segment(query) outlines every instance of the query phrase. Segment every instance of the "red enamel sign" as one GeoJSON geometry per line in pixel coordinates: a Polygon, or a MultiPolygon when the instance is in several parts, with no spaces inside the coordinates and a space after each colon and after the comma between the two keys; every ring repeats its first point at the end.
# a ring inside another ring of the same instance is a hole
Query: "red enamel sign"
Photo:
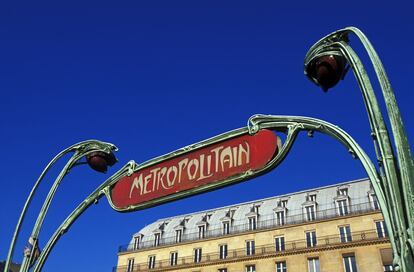
{"type": "Polygon", "coordinates": [[[242,135],[197,149],[173,158],[168,159],[157,164],[141,169],[129,176],[124,177],[117,182],[111,189],[111,197],[113,205],[119,209],[124,209],[130,206],[134,206],[141,205],[152,200],[172,195],[180,192],[193,190],[199,187],[208,185],[229,179],[231,177],[242,174],[249,170],[257,170],[263,168],[274,156],[278,152],[277,147],[278,139],[274,132],[264,129],[253,135],[242,135]]]}

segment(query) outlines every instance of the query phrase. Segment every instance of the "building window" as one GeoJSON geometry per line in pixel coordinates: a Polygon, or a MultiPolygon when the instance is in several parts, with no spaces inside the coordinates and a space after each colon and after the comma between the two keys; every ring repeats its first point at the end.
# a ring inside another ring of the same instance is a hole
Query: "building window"
{"type": "Polygon", "coordinates": [[[339,189],[338,190],[338,195],[348,196],[348,188],[341,188],[339,189]]]}
{"type": "Polygon", "coordinates": [[[350,226],[341,226],[340,228],[339,226],[340,237],[340,241],[343,243],[347,242],[351,242],[352,241],[352,237],[351,233],[350,226]]]}
{"type": "Polygon", "coordinates": [[[134,238],[134,244],[133,248],[134,250],[139,249],[140,243],[140,238],[141,237],[137,236],[135,237],[134,238]]]}
{"type": "Polygon", "coordinates": [[[384,272],[393,272],[394,270],[393,271],[393,266],[391,265],[384,265],[383,268],[384,272]]]}
{"type": "Polygon", "coordinates": [[[357,272],[357,270],[355,256],[354,254],[347,254],[349,255],[344,255],[343,258],[345,272],[357,272]]]}
{"type": "Polygon", "coordinates": [[[255,253],[255,244],[254,240],[249,240],[251,241],[246,241],[246,255],[254,255],[255,253]]]}
{"type": "Polygon", "coordinates": [[[219,246],[219,258],[221,259],[225,259],[227,258],[228,250],[227,244],[223,244],[219,246]]]}
{"type": "Polygon", "coordinates": [[[276,272],[287,272],[286,262],[284,261],[280,261],[282,262],[276,262],[276,272]]]}
{"type": "Polygon", "coordinates": [[[181,229],[177,229],[175,233],[176,234],[175,237],[175,241],[176,243],[180,243],[182,240],[182,236],[183,230],[181,229]]]}
{"type": "Polygon", "coordinates": [[[309,258],[308,261],[308,272],[320,272],[320,269],[319,258],[309,258]]]}
{"type": "Polygon", "coordinates": [[[285,241],[284,236],[278,236],[280,237],[275,237],[275,246],[276,252],[280,251],[284,251],[285,249],[285,241]]]}
{"type": "Polygon", "coordinates": [[[314,231],[308,231],[310,232],[306,232],[306,237],[307,247],[313,247],[317,245],[316,232],[314,231]]]}
{"type": "Polygon", "coordinates": [[[202,248],[196,248],[194,251],[194,262],[197,263],[201,262],[202,254],[202,248]]]}
{"type": "Polygon", "coordinates": [[[349,213],[348,208],[348,201],[345,199],[341,200],[338,200],[337,203],[338,214],[341,216],[346,215],[349,213]]]}
{"type": "Polygon", "coordinates": [[[255,216],[250,217],[248,218],[249,226],[249,230],[256,230],[257,228],[257,217],[255,216]]]}
{"type": "Polygon", "coordinates": [[[228,221],[224,221],[222,224],[223,229],[222,230],[222,234],[225,235],[229,234],[230,232],[230,222],[228,221]]]}
{"type": "Polygon", "coordinates": [[[246,268],[246,272],[256,272],[255,265],[247,265],[246,268]]]}
{"type": "Polygon", "coordinates": [[[158,246],[160,245],[160,241],[161,233],[155,233],[154,236],[154,246],[158,246]]]}
{"type": "Polygon", "coordinates": [[[309,199],[308,200],[312,202],[316,202],[316,194],[311,194],[313,195],[309,195],[309,199]]]}
{"type": "Polygon", "coordinates": [[[156,256],[154,255],[150,256],[149,255],[148,263],[148,267],[149,269],[153,269],[155,268],[155,264],[156,256]]]}
{"type": "Polygon", "coordinates": [[[284,225],[286,221],[286,212],[284,211],[280,211],[276,212],[276,224],[279,225],[284,225]]]}
{"type": "Polygon", "coordinates": [[[306,219],[308,221],[314,221],[316,218],[315,209],[315,205],[309,205],[311,206],[307,206],[305,207],[306,219]]]}
{"type": "Polygon", "coordinates": [[[286,208],[287,206],[288,200],[282,200],[280,201],[281,205],[280,203],[281,207],[286,208]]]}
{"type": "Polygon", "coordinates": [[[381,238],[388,237],[388,233],[387,228],[384,221],[377,221],[375,222],[376,226],[376,229],[378,237],[381,238]]]}
{"type": "Polygon", "coordinates": [[[127,268],[127,272],[132,272],[134,268],[134,258],[130,258],[132,259],[128,259],[127,268]]]}
{"type": "Polygon", "coordinates": [[[178,256],[178,252],[171,252],[170,255],[170,265],[173,266],[177,265],[178,256]]]}
{"type": "Polygon", "coordinates": [[[221,268],[217,270],[219,271],[217,272],[227,272],[227,268],[221,268]]]}
{"type": "Polygon", "coordinates": [[[378,210],[380,208],[379,205],[377,197],[375,194],[369,194],[369,198],[371,205],[371,206],[374,210],[378,210]]]}
{"type": "Polygon", "coordinates": [[[202,226],[198,226],[198,235],[199,239],[201,239],[205,238],[206,226],[207,225],[200,225],[202,226]]]}

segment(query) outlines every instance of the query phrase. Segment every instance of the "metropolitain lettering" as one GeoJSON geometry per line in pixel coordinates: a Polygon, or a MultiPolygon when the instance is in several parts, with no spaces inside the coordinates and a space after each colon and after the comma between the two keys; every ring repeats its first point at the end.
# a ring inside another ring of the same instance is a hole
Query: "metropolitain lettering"
{"type": "Polygon", "coordinates": [[[145,195],[150,193],[154,193],[160,190],[173,190],[178,184],[186,182],[199,182],[209,178],[214,179],[214,175],[219,175],[235,168],[248,165],[250,162],[250,147],[247,141],[234,146],[228,146],[222,145],[206,151],[195,157],[184,157],[177,162],[167,166],[152,168],[148,171],[142,171],[132,182],[129,194],[130,199],[134,194],[145,195]]]}

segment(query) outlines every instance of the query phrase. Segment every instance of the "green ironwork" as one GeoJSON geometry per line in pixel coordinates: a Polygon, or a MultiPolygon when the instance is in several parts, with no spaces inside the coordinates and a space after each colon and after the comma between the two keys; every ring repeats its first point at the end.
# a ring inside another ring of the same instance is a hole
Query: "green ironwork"
{"type": "MultiPolygon", "coordinates": [[[[349,27],[330,34],[320,40],[311,47],[305,58],[305,74],[307,74],[307,67],[321,56],[334,55],[344,57],[353,71],[359,84],[363,97],[371,126],[374,145],[382,173],[381,178],[381,186],[384,190],[385,197],[390,200],[383,209],[388,209],[391,215],[391,222],[387,223],[387,227],[394,230],[394,236],[390,236],[394,243],[394,266],[397,271],[414,271],[414,242],[413,238],[414,230],[414,164],[410,148],[396,100],[386,73],[377,53],[368,39],[360,30],[354,27],[349,27]],[[349,37],[351,33],[356,35],[362,43],[371,61],[381,88],[392,130],[398,160],[396,160],[386,125],[371,83],[366,71],[360,59],[349,44],[349,37]]],[[[317,84],[317,80],[310,78],[317,84]]]]}
{"type": "Polygon", "coordinates": [[[290,116],[255,115],[250,118],[246,127],[233,130],[203,141],[182,148],[138,165],[132,160],[103,183],[82,202],[75,209],[64,221],[53,234],[40,254],[37,260],[33,260],[33,255],[38,243],[38,236],[49,206],[58,187],[63,178],[72,167],[76,165],[78,160],[89,153],[96,151],[112,152],[117,149],[113,145],[96,141],[87,141],[73,146],[61,152],[48,164],[35,184],[27,199],[17,224],[10,248],[5,270],[7,272],[18,234],[27,209],[40,182],[51,166],[64,155],[70,152],[75,152],[57,178],[52,186],[36,221],[31,237],[35,241],[30,255],[24,258],[21,272],[26,272],[30,270],[30,265],[33,261],[33,271],[37,272],[41,270],[50,252],[63,234],[67,232],[76,219],[89,207],[105,195],[112,208],[120,212],[127,212],[143,209],[196,194],[241,182],[266,173],[276,167],[286,158],[300,132],[306,132],[311,137],[316,131],[327,135],[335,139],[343,145],[353,157],[360,160],[371,182],[376,195],[389,231],[391,245],[394,253],[394,264],[397,270],[404,271],[413,271],[413,236],[414,200],[413,187],[414,166],[411,153],[394,96],[383,68],[374,50],[364,35],[357,28],[347,28],[331,34],[319,41],[309,51],[305,60],[305,68],[319,57],[331,54],[345,57],[355,73],[362,91],[369,118],[376,151],[380,167],[378,172],[374,164],[363,150],[350,135],[340,128],[328,122],[310,117],[290,116]],[[287,134],[286,138],[278,153],[261,169],[248,171],[202,187],[180,192],[147,202],[141,205],[118,209],[113,205],[110,191],[113,185],[122,178],[139,170],[216,143],[242,135],[254,134],[261,129],[270,129],[287,134]],[[355,33],[362,41],[373,61],[376,72],[381,83],[391,122],[398,158],[397,164],[385,124],[372,87],[363,65],[356,54],[348,44],[348,36],[350,32],[355,33]]]}
{"type": "MultiPolygon", "coordinates": [[[[332,137],[340,142],[353,157],[360,160],[369,177],[372,182],[380,207],[385,207],[387,204],[385,197],[380,187],[380,178],[373,163],[352,137],[338,127],[330,123],[318,119],[306,117],[292,116],[254,115],[248,120],[248,126],[225,133],[212,138],[183,148],[153,159],[138,165],[131,161],[112,176],[100,186],[75,209],[65,220],[54,233],[47,243],[34,266],[33,272],[40,272],[50,252],[61,236],[68,231],[73,222],[89,207],[105,194],[110,204],[111,202],[110,189],[118,180],[126,175],[131,175],[133,172],[146,167],[163,162],[169,159],[230,138],[245,134],[253,134],[262,129],[271,129],[280,132],[286,133],[287,137],[281,148],[279,153],[261,170],[253,171],[248,171],[239,176],[234,176],[222,181],[228,185],[247,180],[270,171],[278,165],[284,160],[291,149],[299,133],[304,132],[310,133],[319,132],[332,137]]],[[[143,209],[168,201],[173,201],[191,195],[215,189],[217,185],[213,185],[202,190],[194,189],[182,194],[177,194],[162,200],[155,199],[144,206],[138,208],[143,209]]],[[[386,208],[383,212],[385,222],[390,223],[390,216],[386,208]]],[[[133,208],[119,211],[124,212],[137,210],[137,206],[133,208]]],[[[390,236],[394,235],[392,229],[390,229],[390,236]]]]}
{"type": "Polygon", "coordinates": [[[35,193],[41,182],[50,169],[60,158],[69,153],[74,153],[68,161],[56,179],[48,194],[36,221],[31,236],[34,242],[32,249],[29,256],[25,256],[22,263],[20,271],[27,271],[31,262],[34,253],[37,247],[38,240],[37,238],[48,209],[56,191],[60,183],[64,177],[69,171],[72,168],[77,165],[78,160],[87,155],[93,152],[99,151],[107,153],[118,150],[113,144],[112,144],[94,140],[89,140],[75,144],[58,153],[48,164],[42,172],[33,187],[24,205],[16,226],[9,249],[4,269],[5,272],[8,272],[11,263],[14,250],[17,239],[27,211],[35,193]]]}

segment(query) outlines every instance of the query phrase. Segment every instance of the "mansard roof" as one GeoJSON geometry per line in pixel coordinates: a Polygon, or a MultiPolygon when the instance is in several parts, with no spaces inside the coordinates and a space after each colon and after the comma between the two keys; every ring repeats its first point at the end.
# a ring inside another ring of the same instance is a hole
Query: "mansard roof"
{"type": "Polygon", "coordinates": [[[344,182],[322,187],[314,188],[297,192],[246,202],[223,207],[165,218],[160,219],[146,226],[138,232],[133,235],[133,237],[141,235],[143,242],[153,240],[153,233],[162,226],[162,235],[170,237],[175,235],[175,229],[183,227],[185,232],[196,232],[201,222],[206,222],[209,227],[216,227],[221,225],[224,218],[229,218],[234,222],[240,222],[248,218],[246,215],[252,212],[252,206],[259,206],[257,216],[258,214],[259,220],[273,217],[280,200],[287,200],[286,209],[290,215],[299,214],[303,212],[303,204],[306,203],[308,195],[317,193],[316,202],[319,210],[328,209],[335,209],[335,200],[338,195],[338,188],[348,187],[348,195],[352,205],[362,203],[368,202],[368,195],[372,190],[369,179],[364,178],[356,180],[344,182]]]}

